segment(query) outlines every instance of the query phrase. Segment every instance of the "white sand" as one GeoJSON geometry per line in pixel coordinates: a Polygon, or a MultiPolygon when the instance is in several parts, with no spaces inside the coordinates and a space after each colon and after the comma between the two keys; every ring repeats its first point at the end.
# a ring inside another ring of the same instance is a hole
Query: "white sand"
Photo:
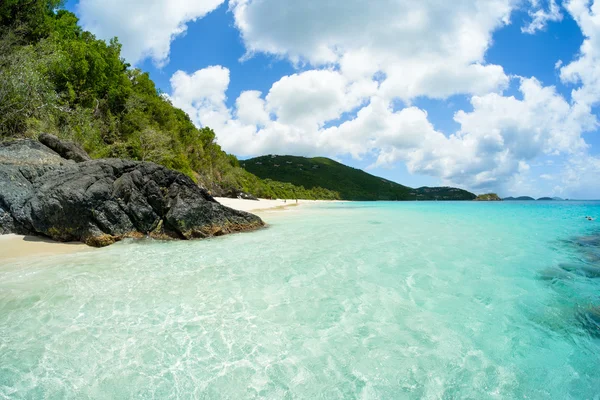
{"type": "Polygon", "coordinates": [[[66,254],[84,251],[90,251],[94,249],[78,242],[72,243],[61,243],[42,238],[36,237],[9,234],[7,235],[0,235],[0,267],[5,260],[34,256],[62,254],[66,254]]]}
{"type": "Polygon", "coordinates": [[[263,199],[255,200],[249,200],[226,198],[217,197],[216,200],[223,205],[238,210],[261,214],[268,211],[272,211],[289,210],[298,206],[317,203],[327,202],[329,201],[313,200],[289,200],[285,201],[280,199],[274,200],[263,199]]]}

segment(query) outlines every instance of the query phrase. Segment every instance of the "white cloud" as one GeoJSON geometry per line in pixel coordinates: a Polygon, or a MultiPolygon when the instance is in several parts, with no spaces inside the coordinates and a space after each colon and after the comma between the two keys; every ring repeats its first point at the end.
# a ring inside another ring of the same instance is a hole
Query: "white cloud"
{"type": "Polygon", "coordinates": [[[484,55],[490,44],[492,32],[507,23],[516,0],[468,0],[456,2],[431,0],[381,0],[375,3],[361,0],[306,0],[302,1],[280,0],[230,0],[230,6],[249,53],[263,52],[287,58],[296,63],[307,62],[314,66],[340,65],[342,74],[349,79],[369,77],[380,71],[387,77],[383,85],[384,95],[389,99],[398,97],[408,101],[419,96],[442,98],[458,93],[482,94],[503,89],[509,82],[501,66],[485,64],[484,55]]]}
{"type": "Polygon", "coordinates": [[[386,166],[404,162],[410,172],[438,177],[445,183],[458,185],[476,190],[505,189],[517,185],[529,171],[529,163],[542,155],[572,154],[585,151],[587,146],[580,134],[595,127],[595,120],[590,114],[580,115],[576,104],[571,105],[551,87],[544,87],[534,78],[520,79],[521,98],[503,96],[495,93],[472,97],[473,111],[458,111],[454,116],[461,129],[449,136],[437,130],[428,119],[427,112],[417,107],[408,107],[395,111],[389,101],[378,95],[376,83],[363,83],[358,96],[350,95],[356,83],[346,81],[340,73],[328,70],[308,71],[283,78],[274,84],[264,99],[255,91],[242,93],[236,102],[236,110],[228,110],[225,104],[225,93],[229,79],[229,71],[221,67],[211,67],[189,75],[179,71],[172,79],[174,103],[188,111],[197,124],[212,126],[225,150],[241,155],[255,155],[273,153],[290,153],[306,155],[338,155],[349,154],[356,158],[375,156],[375,166],[386,166]],[[360,104],[359,99],[370,95],[367,102],[351,119],[329,126],[323,125],[360,104]]]}
{"type": "Polygon", "coordinates": [[[268,107],[276,116],[279,121],[286,124],[313,126],[314,125],[321,126],[326,122],[337,118],[344,112],[349,111],[358,106],[364,98],[376,92],[378,83],[371,81],[350,82],[338,72],[330,70],[311,70],[302,73],[282,77],[279,81],[275,82],[266,98],[268,107]]]}
{"type": "Polygon", "coordinates": [[[230,78],[228,69],[221,66],[212,66],[197,71],[191,75],[181,71],[177,71],[171,78],[172,93],[170,98],[174,105],[184,110],[197,125],[202,126],[222,126],[230,118],[229,111],[225,105],[226,97],[225,92],[229,86],[230,78]]]}
{"type": "MultiPolygon", "coordinates": [[[[230,0],[230,6],[249,53],[265,52],[310,65],[313,69],[283,77],[273,84],[268,92],[248,91],[241,93],[230,110],[225,103],[230,71],[217,65],[189,74],[179,71],[172,78],[172,102],[188,112],[196,124],[213,127],[224,150],[246,156],[273,153],[365,157],[375,160],[374,166],[389,166],[404,162],[410,172],[438,177],[443,183],[457,185],[477,191],[533,191],[536,179],[546,181],[534,167],[537,159],[553,157],[570,160],[569,176],[582,171],[583,166],[577,159],[588,159],[592,172],[597,160],[587,158],[587,145],[581,134],[599,127],[591,108],[600,100],[600,52],[597,2],[590,9],[585,0],[571,0],[565,6],[580,25],[587,38],[576,61],[568,65],[557,64],[563,82],[578,84],[569,102],[551,86],[544,86],[535,78],[518,78],[518,96],[505,96],[502,91],[511,83],[501,66],[487,64],[484,57],[494,30],[507,23],[512,8],[523,3],[507,0],[468,0],[457,2],[382,0],[374,8],[371,2],[352,0],[343,3],[332,0],[294,2],[286,0],[230,0]],[[472,110],[456,112],[454,119],[460,128],[455,132],[442,132],[431,123],[426,111],[411,105],[412,100],[421,96],[442,99],[458,93],[470,94],[472,110]],[[397,108],[401,99],[405,108],[397,108]]],[[[560,11],[554,0],[547,3],[533,1],[532,22],[522,30],[533,33],[559,17],[560,11]]],[[[562,177],[560,190],[577,190],[562,177]]]]}
{"type": "Polygon", "coordinates": [[[262,92],[256,91],[245,91],[240,95],[236,101],[236,117],[243,125],[251,125],[264,126],[270,121],[270,117],[266,109],[265,101],[261,97],[262,92]]]}
{"type": "Polygon", "coordinates": [[[542,6],[542,0],[529,0],[533,9],[528,12],[532,20],[528,25],[521,28],[522,33],[533,34],[539,30],[544,30],[549,22],[554,22],[561,21],[563,17],[559,6],[556,2],[556,0],[548,0],[548,8],[546,11],[542,6]]]}
{"type": "Polygon", "coordinates": [[[177,37],[185,33],[187,29],[187,24],[205,16],[222,4],[225,0],[130,0],[126,1],[116,0],[80,0],[77,9],[83,27],[103,39],[108,39],[117,36],[123,45],[123,55],[128,62],[136,64],[146,58],[150,58],[159,66],[168,62],[171,42],[177,37]]]}
{"type": "Polygon", "coordinates": [[[598,178],[600,175],[600,158],[585,154],[581,154],[575,157],[571,157],[564,169],[562,173],[562,183],[561,187],[562,191],[572,198],[581,199],[600,199],[600,189],[598,186],[598,178]]]}
{"type": "Polygon", "coordinates": [[[587,0],[571,0],[564,5],[579,25],[585,38],[580,50],[580,57],[571,63],[561,68],[561,78],[563,82],[573,84],[582,84],[579,88],[573,90],[572,95],[573,101],[579,104],[582,113],[587,112],[600,101],[600,1],[596,0],[592,4],[587,0]]]}

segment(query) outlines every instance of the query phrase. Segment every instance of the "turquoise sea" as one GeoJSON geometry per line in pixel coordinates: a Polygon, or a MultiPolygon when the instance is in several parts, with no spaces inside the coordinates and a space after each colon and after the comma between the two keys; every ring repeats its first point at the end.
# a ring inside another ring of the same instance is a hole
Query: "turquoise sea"
{"type": "Polygon", "coordinates": [[[262,231],[191,242],[128,241],[97,251],[16,261],[0,267],[0,399],[254,399],[600,399],[600,274],[595,273],[600,266],[600,202],[534,202],[474,203],[412,202],[323,204],[264,215],[270,226],[262,231]],[[588,222],[587,214],[599,219],[588,222]]]}

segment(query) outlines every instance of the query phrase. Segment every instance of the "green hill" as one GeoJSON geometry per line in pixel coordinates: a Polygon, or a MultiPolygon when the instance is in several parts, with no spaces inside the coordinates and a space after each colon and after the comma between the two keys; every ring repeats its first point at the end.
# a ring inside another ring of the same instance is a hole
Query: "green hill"
{"type": "Polygon", "coordinates": [[[502,201],[502,200],[497,194],[493,193],[487,193],[489,194],[484,194],[477,196],[476,201],[502,201]]]}
{"type": "Polygon", "coordinates": [[[367,173],[361,170],[347,166],[330,159],[321,157],[313,158],[269,155],[250,159],[239,162],[243,168],[262,179],[270,179],[282,182],[286,182],[309,189],[316,188],[324,188],[339,193],[340,199],[365,201],[376,200],[474,200],[476,195],[461,189],[445,187],[425,187],[414,189],[367,173]]]}

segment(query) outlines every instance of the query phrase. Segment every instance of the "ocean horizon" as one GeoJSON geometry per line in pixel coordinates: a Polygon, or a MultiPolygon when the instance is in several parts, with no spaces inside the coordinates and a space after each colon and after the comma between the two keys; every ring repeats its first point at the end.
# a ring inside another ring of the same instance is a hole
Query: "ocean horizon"
{"type": "Polygon", "coordinates": [[[220,398],[321,399],[596,398],[600,395],[600,225],[600,201],[564,201],[456,202],[348,202],[311,204],[263,215],[268,226],[262,230],[196,241],[127,240],[103,249],[79,253],[12,259],[0,267],[0,398],[100,399],[129,398],[220,398]]]}

